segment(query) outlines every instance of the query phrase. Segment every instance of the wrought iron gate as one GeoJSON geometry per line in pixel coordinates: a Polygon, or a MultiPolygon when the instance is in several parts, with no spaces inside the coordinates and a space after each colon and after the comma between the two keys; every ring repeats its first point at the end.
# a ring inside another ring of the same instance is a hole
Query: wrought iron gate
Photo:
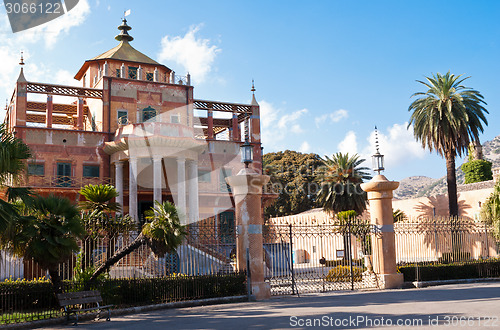
{"type": "Polygon", "coordinates": [[[338,290],[351,290],[379,286],[372,270],[371,257],[371,237],[374,233],[372,226],[361,220],[356,220],[344,225],[322,224],[315,225],[311,224],[304,225],[296,224],[274,224],[265,226],[263,232],[265,256],[265,276],[271,287],[271,295],[297,294],[313,292],[322,292],[338,290]]]}

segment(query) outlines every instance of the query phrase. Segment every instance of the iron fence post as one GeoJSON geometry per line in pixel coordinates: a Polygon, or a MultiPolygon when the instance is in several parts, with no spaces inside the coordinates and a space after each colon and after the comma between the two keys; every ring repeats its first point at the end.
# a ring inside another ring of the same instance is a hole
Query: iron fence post
{"type": "Polygon", "coordinates": [[[350,270],[351,284],[351,290],[354,290],[354,282],[353,263],[352,253],[351,242],[351,222],[352,221],[348,220],[348,250],[349,258],[348,256],[350,270]]]}
{"type": "Polygon", "coordinates": [[[292,224],[289,224],[289,231],[290,249],[290,257],[289,261],[290,265],[292,280],[292,295],[295,295],[295,278],[293,262],[293,250],[292,231],[292,224]]]}

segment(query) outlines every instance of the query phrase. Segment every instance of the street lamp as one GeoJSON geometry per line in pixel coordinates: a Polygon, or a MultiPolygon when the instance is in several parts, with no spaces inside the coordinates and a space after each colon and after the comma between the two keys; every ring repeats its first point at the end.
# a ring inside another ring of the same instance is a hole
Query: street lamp
{"type": "Polygon", "coordinates": [[[384,155],[380,154],[379,150],[378,137],[377,127],[375,125],[375,140],[376,152],[372,157],[372,165],[373,171],[377,172],[379,175],[384,169],[384,155]]]}
{"type": "Polygon", "coordinates": [[[249,164],[253,162],[253,145],[250,144],[248,140],[249,139],[245,139],[245,143],[244,144],[240,146],[241,152],[241,162],[245,164],[245,168],[248,168],[249,164]]]}

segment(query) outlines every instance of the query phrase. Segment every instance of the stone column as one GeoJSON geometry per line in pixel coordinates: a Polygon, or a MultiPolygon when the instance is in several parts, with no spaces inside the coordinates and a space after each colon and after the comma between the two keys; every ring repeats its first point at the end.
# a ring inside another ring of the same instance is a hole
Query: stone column
{"type": "Polygon", "coordinates": [[[185,159],[182,157],[177,157],[177,195],[178,193],[177,202],[177,207],[181,210],[184,220],[184,225],[186,221],[186,193],[186,180],[185,159]]]}
{"type": "Polygon", "coordinates": [[[162,203],[162,179],[161,166],[162,156],[160,155],[154,155],[153,158],[153,181],[154,181],[153,185],[154,185],[153,189],[154,197],[153,195],[154,202],[158,201],[156,202],[162,203]]]}
{"type": "Polygon", "coordinates": [[[199,204],[198,181],[198,166],[197,161],[191,160],[188,163],[188,175],[189,179],[188,184],[188,195],[189,215],[190,223],[197,222],[199,219],[199,204]]]}
{"type": "Polygon", "coordinates": [[[207,109],[207,137],[208,139],[212,139],[214,138],[213,121],[213,110],[209,109],[208,111],[207,109]]]}
{"type": "Polygon", "coordinates": [[[52,128],[53,118],[52,119],[53,107],[53,96],[49,94],[48,96],[47,94],[47,99],[46,118],[46,127],[48,128],[52,128]]]}
{"type": "Polygon", "coordinates": [[[121,161],[116,161],[115,164],[115,187],[118,193],[116,200],[122,209],[122,214],[123,212],[124,203],[123,205],[124,198],[123,181],[123,162],[121,161]]]}
{"type": "Polygon", "coordinates": [[[361,188],[367,192],[370,208],[371,223],[374,227],[375,232],[372,238],[373,268],[378,277],[381,288],[400,288],[404,282],[403,275],[397,273],[395,246],[395,242],[394,227],[392,205],[393,191],[399,186],[399,182],[392,181],[388,181],[386,177],[379,174],[372,178],[371,182],[361,184],[361,188]]]}
{"type": "Polygon", "coordinates": [[[237,252],[237,270],[243,270],[247,268],[247,258],[246,251],[249,250],[251,287],[252,293],[258,300],[270,298],[270,285],[264,281],[264,268],[263,243],[262,230],[263,220],[261,206],[262,188],[269,180],[269,176],[264,175],[260,175],[248,169],[243,169],[237,175],[226,178],[227,183],[231,186],[235,200],[236,216],[236,225],[237,235],[236,240],[237,252]]]}
{"type": "Polygon", "coordinates": [[[130,157],[129,160],[129,216],[133,219],[138,223],[139,221],[138,215],[137,198],[137,176],[138,172],[137,159],[136,157],[130,157]]]}
{"type": "Polygon", "coordinates": [[[241,139],[241,137],[239,131],[238,118],[238,114],[235,112],[232,117],[232,140],[235,141],[240,141],[241,139]]]}
{"type": "Polygon", "coordinates": [[[83,98],[78,98],[77,113],[77,129],[79,130],[83,130],[83,121],[84,105],[83,98]]]}

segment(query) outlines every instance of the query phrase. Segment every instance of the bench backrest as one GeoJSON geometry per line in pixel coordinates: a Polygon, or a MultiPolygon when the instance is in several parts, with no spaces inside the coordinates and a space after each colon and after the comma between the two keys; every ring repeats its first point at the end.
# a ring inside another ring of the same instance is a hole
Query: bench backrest
{"type": "Polygon", "coordinates": [[[94,290],[92,291],[83,291],[77,292],[61,293],[57,294],[57,296],[60,306],[63,307],[71,305],[83,304],[92,303],[101,303],[103,300],[101,296],[99,291],[94,290]]]}

